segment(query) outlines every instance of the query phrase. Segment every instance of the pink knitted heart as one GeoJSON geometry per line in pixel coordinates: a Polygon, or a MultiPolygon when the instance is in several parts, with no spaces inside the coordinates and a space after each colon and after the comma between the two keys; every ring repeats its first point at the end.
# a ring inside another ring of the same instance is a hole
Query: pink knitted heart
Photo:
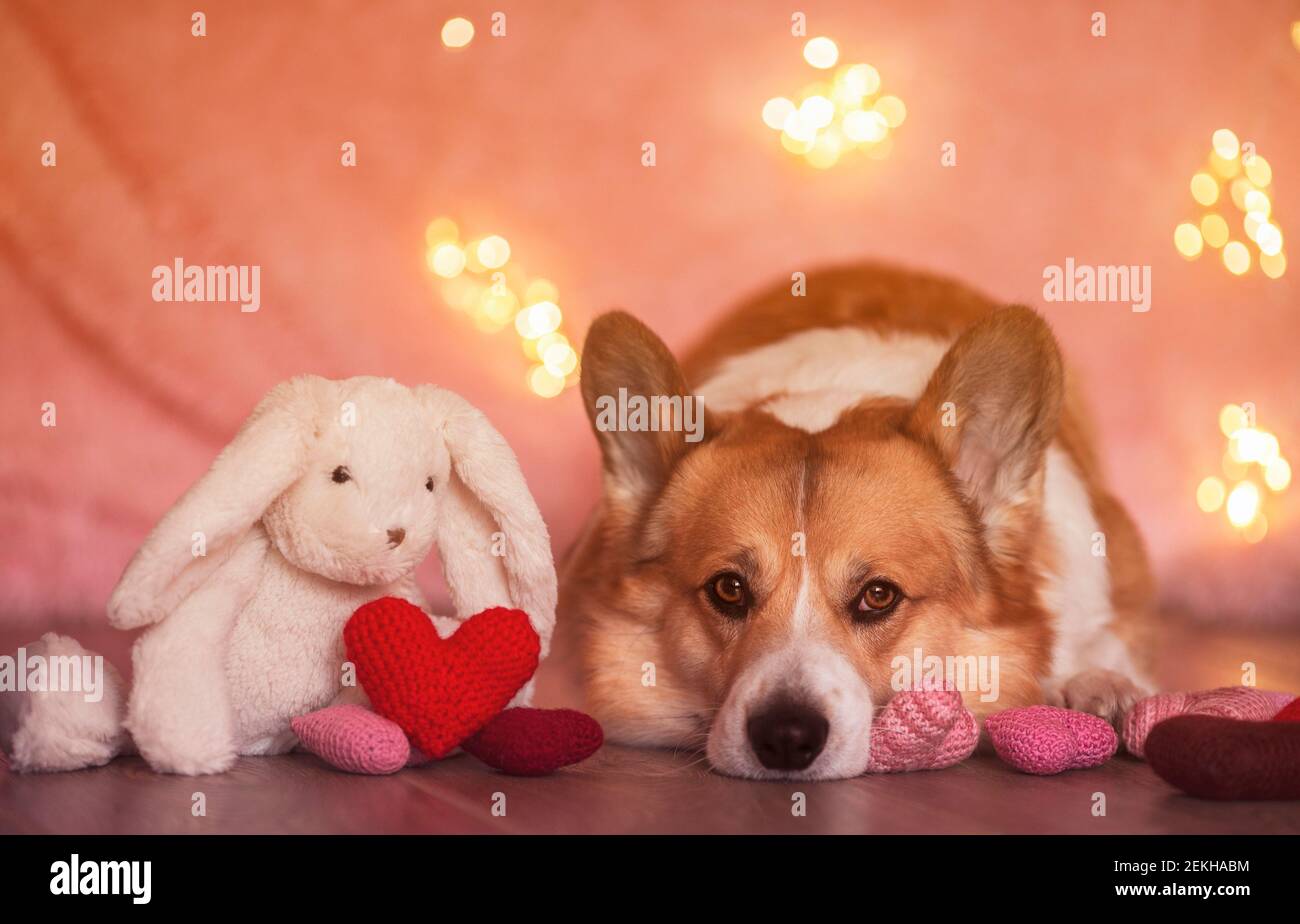
{"type": "Polygon", "coordinates": [[[1237,686],[1186,693],[1162,693],[1147,697],[1137,702],[1125,717],[1123,724],[1123,738],[1126,749],[1136,757],[1143,757],[1147,737],[1154,726],[1165,719],[1184,714],[1204,715],[1253,721],[1269,720],[1293,698],[1294,694],[1260,690],[1251,687],[1237,686]]]}
{"type": "Polygon", "coordinates": [[[349,772],[365,774],[390,774],[402,769],[412,759],[412,751],[405,733],[397,724],[359,705],[348,704],[329,707],[291,719],[291,728],[305,748],[336,768],[349,772]]]}
{"type": "Polygon", "coordinates": [[[974,716],[964,707],[961,695],[958,691],[899,691],[876,716],[872,725],[867,772],[899,772],[928,769],[940,769],[958,763],[972,754],[978,742],[978,727],[974,716]]]}
{"type": "Polygon", "coordinates": [[[1118,736],[1108,722],[1098,716],[1053,706],[1037,705],[1006,710],[988,718],[985,727],[996,752],[1006,763],[1023,772],[1041,775],[1055,774],[1066,770],[1093,767],[1103,763],[1113,756],[1118,746],[1118,736]]]}

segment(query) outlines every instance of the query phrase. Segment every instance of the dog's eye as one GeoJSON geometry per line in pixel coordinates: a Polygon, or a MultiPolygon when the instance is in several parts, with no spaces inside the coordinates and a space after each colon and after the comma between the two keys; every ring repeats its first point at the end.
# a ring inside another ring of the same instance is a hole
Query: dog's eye
{"type": "Polygon", "coordinates": [[[728,571],[713,576],[705,586],[706,593],[712,606],[724,615],[734,618],[741,618],[746,614],[751,604],[749,592],[743,577],[736,573],[728,571]]]}
{"type": "Polygon", "coordinates": [[[333,470],[331,477],[333,482],[340,484],[348,482],[351,478],[349,470],[344,466],[340,465],[333,470]]]}
{"type": "Polygon", "coordinates": [[[426,481],[425,486],[426,490],[433,493],[434,487],[434,479],[430,476],[426,481]]]}
{"type": "Polygon", "coordinates": [[[854,615],[860,618],[873,619],[887,615],[895,609],[903,597],[901,590],[894,583],[881,579],[872,579],[863,589],[854,603],[854,615]]]}

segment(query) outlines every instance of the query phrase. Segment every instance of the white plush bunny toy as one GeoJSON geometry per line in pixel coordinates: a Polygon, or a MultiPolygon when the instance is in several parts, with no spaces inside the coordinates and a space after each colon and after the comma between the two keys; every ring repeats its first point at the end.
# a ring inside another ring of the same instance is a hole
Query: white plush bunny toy
{"type": "MultiPolygon", "coordinates": [[[[342,628],[359,605],[384,596],[402,597],[426,609],[412,573],[436,543],[458,617],[431,617],[444,637],[465,618],[494,605],[526,611],[546,653],[555,619],[556,577],[546,528],[510,448],[479,411],[455,394],[433,386],[405,387],[390,379],[361,377],[338,381],[303,375],[272,388],[211,467],[162,518],[130,562],[108,602],[109,621],[121,630],[150,626],[133,647],[134,678],[128,701],[112,684],[98,703],[75,694],[29,694],[0,717],[0,734],[16,770],[62,770],[101,764],[132,745],[155,770],[188,774],[220,772],[239,756],[285,753],[297,743],[289,720],[337,702],[358,699],[359,690],[341,687],[342,628]]],[[[75,641],[50,634],[34,646],[50,655],[85,652],[75,641]]],[[[531,681],[513,703],[528,702],[531,681]]]]}

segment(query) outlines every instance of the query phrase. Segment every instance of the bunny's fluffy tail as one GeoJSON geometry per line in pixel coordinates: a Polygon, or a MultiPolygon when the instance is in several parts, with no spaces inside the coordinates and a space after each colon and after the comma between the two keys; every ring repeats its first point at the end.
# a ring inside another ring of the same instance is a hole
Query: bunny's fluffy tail
{"type": "Polygon", "coordinates": [[[129,748],[129,738],[123,728],[126,705],[126,690],[119,672],[109,663],[68,637],[46,632],[39,641],[24,646],[27,664],[44,663],[45,678],[39,682],[40,690],[19,690],[9,683],[0,694],[0,749],[8,756],[11,769],[22,772],[64,771],[103,765],[129,748]],[[77,677],[76,689],[65,689],[69,677],[77,677]]]}

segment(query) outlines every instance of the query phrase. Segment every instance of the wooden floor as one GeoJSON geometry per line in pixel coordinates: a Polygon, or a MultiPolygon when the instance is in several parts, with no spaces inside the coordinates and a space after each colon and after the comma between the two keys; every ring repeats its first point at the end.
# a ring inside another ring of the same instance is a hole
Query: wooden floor
{"type": "MultiPolygon", "coordinates": [[[[309,755],[243,759],[229,774],[194,779],[153,774],[138,758],[124,758],[100,769],[53,775],[17,775],[0,762],[0,833],[525,833],[1153,833],[1300,833],[1300,803],[1211,803],[1177,794],[1139,761],[1120,756],[1100,768],[1043,778],[1019,774],[986,754],[944,771],[872,776],[827,783],[762,783],[731,780],[713,774],[697,756],[608,746],[585,764],[542,779],[511,778],[495,773],[466,755],[380,779],[337,773],[309,755]],[[204,795],[207,815],[195,818],[191,809],[196,792],[204,795]],[[1096,793],[1105,795],[1106,816],[1092,815],[1096,793]],[[797,793],[806,795],[806,816],[793,813],[797,793]],[[503,795],[505,815],[493,814],[503,795]]],[[[1239,681],[1243,660],[1258,664],[1258,686],[1300,690],[1300,647],[1295,636],[1262,636],[1195,630],[1171,637],[1162,672],[1170,688],[1198,688],[1239,681]]],[[[5,637],[0,642],[8,652],[25,640],[5,637]]]]}
{"type": "Polygon", "coordinates": [[[137,758],[122,759],[101,769],[46,776],[0,772],[0,831],[20,833],[839,833],[1300,833],[1300,803],[1211,803],[1176,794],[1137,760],[1117,759],[1098,769],[1039,779],[1018,773],[986,755],[944,771],[869,777],[818,784],[742,782],[719,777],[695,760],[664,753],[609,746],[584,766],[538,780],[497,775],[467,756],[377,779],[335,772],[309,755],[243,759],[232,772],[210,778],[156,776],[137,758]],[[190,808],[195,792],[205,794],[206,817],[194,817],[190,808]],[[1092,816],[1094,793],[1106,794],[1106,816],[1092,816]],[[794,816],[795,794],[806,795],[806,817],[794,816]],[[504,795],[504,816],[492,815],[504,795]]]}

